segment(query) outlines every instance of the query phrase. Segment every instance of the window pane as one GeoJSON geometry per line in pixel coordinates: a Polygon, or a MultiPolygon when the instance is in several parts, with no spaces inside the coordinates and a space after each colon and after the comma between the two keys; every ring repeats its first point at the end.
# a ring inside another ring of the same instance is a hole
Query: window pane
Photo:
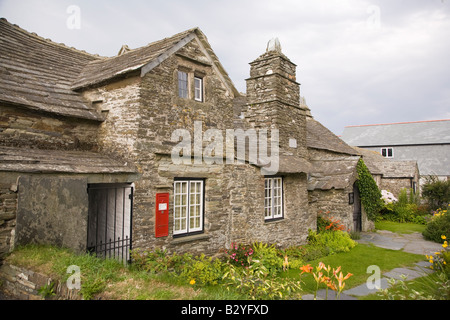
{"type": "Polygon", "coordinates": [[[203,99],[203,79],[196,77],[194,78],[195,96],[195,100],[200,101],[204,100],[203,99]]]}
{"type": "Polygon", "coordinates": [[[183,98],[187,98],[188,96],[188,77],[187,73],[180,71],[178,71],[178,85],[179,97],[183,98]]]}

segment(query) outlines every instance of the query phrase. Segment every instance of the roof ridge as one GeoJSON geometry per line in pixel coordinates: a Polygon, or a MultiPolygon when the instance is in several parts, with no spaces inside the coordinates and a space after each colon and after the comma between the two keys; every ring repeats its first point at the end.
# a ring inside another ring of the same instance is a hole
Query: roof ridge
{"type": "Polygon", "coordinates": [[[24,29],[18,25],[10,22],[5,18],[1,16],[0,20],[5,22],[16,29],[17,30],[27,35],[35,38],[42,41],[68,49],[88,56],[99,59],[103,58],[105,57],[98,55],[100,54],[93,54],[88,52],[84,50],[78,49],[74,47],[71,47],[63,43],[56,42],[48,38],[45,38],[37,34],[38,33],[28,31],[24,29]]]}
{"type": "Polygon", "coordinates": [[[353,125],[345,126],[345,128],[356,127],[376,126],[388,125],[403,124],[420,123],[437,122],[450,121],[450,119],[439,119],[435,120],[425,120],[413,121],[399,122],[387,123],[373,124],[357,125],[353,125]]]}

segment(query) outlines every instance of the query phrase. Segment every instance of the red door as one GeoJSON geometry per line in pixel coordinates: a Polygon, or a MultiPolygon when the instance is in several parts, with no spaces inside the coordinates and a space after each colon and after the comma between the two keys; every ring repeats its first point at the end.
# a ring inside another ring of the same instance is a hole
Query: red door
{"type": "Polygon", "coordinates": [[[156,193],[156,205],[155,228],[155,237],[164,237],[168,236],[169,232],[169,193],[156,193]]]}

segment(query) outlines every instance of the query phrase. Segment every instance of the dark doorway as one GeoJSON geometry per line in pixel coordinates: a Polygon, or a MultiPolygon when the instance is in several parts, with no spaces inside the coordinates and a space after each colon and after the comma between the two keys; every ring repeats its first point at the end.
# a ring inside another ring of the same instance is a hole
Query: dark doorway
{"type": "Polygon", "coordinates": [[[89,207],[88,220],[88,251],[96,254],[97,256],[107,258],[114,258],[126,262],[130,260],[130,252],[132,244],[132,213],[133,187],[129,184],[90,184],[88,187],[89,207]]]}
{"type": "Polygon", "coordinates": [[[355,182],[353,186],[354,201],[353,203],[354,207],[353,214],[353,231],[358,232],[362,231],[362,218],[361,203],[360,194],[355,182]]]}

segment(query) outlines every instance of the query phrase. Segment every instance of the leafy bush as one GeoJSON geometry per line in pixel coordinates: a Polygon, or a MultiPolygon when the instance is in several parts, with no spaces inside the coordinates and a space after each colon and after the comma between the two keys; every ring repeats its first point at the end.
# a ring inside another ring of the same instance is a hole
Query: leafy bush
{"type": "Polygon", "coordinates": [[[366,212],[368,219],[372,221],[375,221],[380,212],[383,207],[383,202],[381,199],[382,195],[376,183],[367,167],[362,159],[359,159],[357,166],[358,180],[356,180],[356,185],[360,193],[361,202],[366,212]]]}
{"type": "Polygon", "coordinates": [[[345,231],[345,226],[339,222],[341,221],[339,220],[329,216],[330,212],[325,213],[324,215],[321,211],[317,216],[317,232],[319,233],[327,231],[334,231],[338,230],[345,231]]]}
{"type": "Polygon", "coordinates": [[[427,200],[428,204],[433,211],[439,208],[444,208],[448,206],[450,202],[450,180],[444,181],[439,180],[436,176],[431,176],[426,179],[426,183],[422,187],[422,197],[427,200]]]}
{"type": "Polygon", "coordinates": [[[273,245],[269,245],[265,243],[254,243],[252,246],[254,253],[253,259],[259,261],[270,273],[274,274],[282,270],[283,262],[282,253],[273,245]]]}
{"type": "Polygon", "coordinates": [[[351,249],[356,246],[356,242],[351,239],[348,233],[338,230],[331,232],[325,232],[318,234],[317,244],[321,245],[328,248],[331,255],[332,254],[342,252],[347,252],[351,249]]]}
{"type": "Polygon", "coordinates": [[[445,237],[450,238],[450,213],[446,210],[438,209],[434,214],[432,218],[428,223],[425,230],[422,233],[425,239],[440,243],[443,243],[442,235],[447,236],[445,237]]]}
{"type": "Polygon", "coordinates": [[[301,289],[300,281],[296,281],[288,278],[274,277],[271,273],[265,266],[264,264],[257,260],[254,260],[251,266],[248,268],[241,269],[231,265],[229,271],[224,274],[223,279],[228,290],[231,288],[235,289],[240,293],[246,295],[253,300],[268,300],[294,298],[299,298],[298,294],[301,289]]]}
{"type": "Polygon", "coordinates": [[[252,246],[234,243],[231,243],[231,247],[229,250],[225,250],[225,252],[228,256],[228,261],[232,264],[238,266],[246,267],[250,266],[252,258],[254,252],[252,246]]]}
{"type": "MultiPolygon", "coordinates": [[[[428,210],[427,206],[418,205],[419,201],[418,195],[415,195],[412,189],[407,190],[406,188],[402,188],[400,192],[398,199],[393,199],[386,196],[383,198],[385,203],[382,212],[381,219],[386,220],[403,223],[408,222],[419,224],[426,224],[427,222],[426,215],[428,215],[428,210]]],[[[383,193],[388,195],[390,193],[383,193]]]]}
{"type": "Polygon", "coordinates": [[[186,282],[194,280],[197,285],[216,285],[222,279],[225,267],[225,264],[220,261],[220,259],[213,259],[210,257],[208,258],[203,254],[192,259],[189,263],[185,264],[184,268],[179,277],[186,282]]]}

